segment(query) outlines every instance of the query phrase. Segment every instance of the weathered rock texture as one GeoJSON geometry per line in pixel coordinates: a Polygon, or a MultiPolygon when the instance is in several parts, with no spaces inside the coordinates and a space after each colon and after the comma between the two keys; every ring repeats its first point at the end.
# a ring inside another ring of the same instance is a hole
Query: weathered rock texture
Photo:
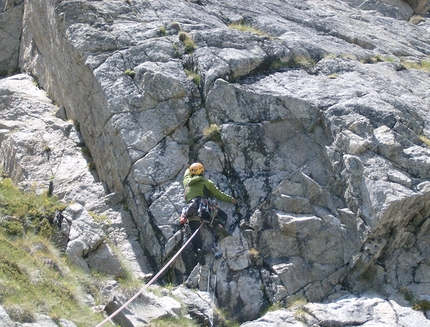
{"type": "MultiPolygon", "coordinates": [[[[172,275],[176,282],[215,292],[218,305],[228,310],[240,321],[257,319],[262,311],[274,302],[285,302],[293,296],[304,296],[310,301],[320,301],[341,290],[360,292],[373,288],[387,297],[407,288],[416,299],[429,299],[430,148],[423,142],[430,133],[429,72],[421,69],[407,69],[409,63],[429,62],[430,49],[430,22],[424,16],[418,25],[407,22],[414,12],[426,13],[428,1],[406,3],[398,1],[191,1],[135,0],[87,1],[25,0],[19,58],[19,67],[32,75],[55,102],[65,108],[66,118],[74,121],[92,155],[98,176],[107,193],[122,194],[129,209],[145,254],[154,269],[159,269],[181,244],[182,234],[177,220],[183,204],[181,181],[185,163],[198,160],[204,164],[208,175],[226,192],[239,199],[238,206],[221,205],[229,214],[228,227],[232,234],[217,245],[224,255],[219,261],[208,251],[206,267],[195,266],[186,260],[177,261],[172,275]],[[208,136],[206,128],[214,123],[220,131],[208,136]],[[241,218],[249,228],[238,229],[241,218]]],[[[210,251],[213,236],[205,229],[206,248],[210,251]]],[[[6,173],[17,174],[11,167],[6,173]]],[[[11,160],[8,153],[1,160],[11,160]]]]}
{"type": "Polygon", "coordinates": [[[115,276],[121,276],[123,272],[119,260],[106,243],[106,234],[113,239],[134,273],[143,278],[151,272],[138,241],[138,235],[129,213],[122,210],[121,196],[107,195],[95,171],[91,169],[91,159],[88,155],[84,142],[73,124],[57,117],[62,115],[63,109],[53,104],[44,91],[40,90],[28,75],[21,74],[0,80],[0,153],[2,169],[23,189],[31,189],[37,192],[47,192],[51,184],[53,194],[66,203],[73,203],[57,218],[56,223],[60,230],[59,244],[72,260],[85,269],[92,269],[115,276]],[[102,229],[103,225],[108,226],[105,233],[102,229]]]}
{"type": "Polygon", "coordinates": [[[346,296],[329,304],[310,304],[291,310],[283,310],[268,313],[261,318],[255,321],[242,324],[241,326],[246,327],[287,326],[295,327],[310,326],[376,326],[380,327],[399,326],[429,326],[428,320],[421,313],[414,311],[409,308],[405,308],[392,301],[383,300],[378,297],[370,295],[366,295],[359,298],[352,296],[346,296]]]}
{"type": "Polygon", "coordinates": [[[18,69],[18,64],[20,41],[22,30],[22,20],[24,8],[23,4],[25,0],[1,0],[0,5],[0,76],[4,76],[17,71],[18,69]]]}
{"type": "Polygon", "coordinates": [[[427,14],[430,8],[430,2],[427,0],[407,0],[406,2],[413,8],[415,13],[420,14],[427,14]]]}

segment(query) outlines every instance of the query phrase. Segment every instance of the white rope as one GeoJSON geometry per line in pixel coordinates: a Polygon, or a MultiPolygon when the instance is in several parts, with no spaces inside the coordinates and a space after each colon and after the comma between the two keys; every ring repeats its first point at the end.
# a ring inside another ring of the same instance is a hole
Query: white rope
{"type": "Polygon", "coordinates": [[[199,227],[192,235],[177,253],[171,259],[153,278],[139,291],[131,298],[126,302],[118,309],[95,327],[99,327],[103,326],[107,321],[113,322],[110,320],[120,312],[135,299],[142,293],[161,275],[177,258],[180,254],[191,241],[194,237],[199,231],[203,224],[202,223],[199,227]]]}

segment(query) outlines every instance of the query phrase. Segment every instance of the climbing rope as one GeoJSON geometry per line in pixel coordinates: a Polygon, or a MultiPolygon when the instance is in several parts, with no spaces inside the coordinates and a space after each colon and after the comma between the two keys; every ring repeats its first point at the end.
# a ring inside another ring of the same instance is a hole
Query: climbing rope
{"type": "Polygon", "coordinates": [[[118,309],[96,326],[96,327],[100,327],[104,325],[108,320],[112,323],[113,323],[111,319],[115,316],[120,312],[142,293],[160,276],[177,258],[185,248],[191,241],[199,231],[203,225],[202,223],[199,227],[181,248],[170,260],[160,271],[131,298],[126,302],[118,309]]]}

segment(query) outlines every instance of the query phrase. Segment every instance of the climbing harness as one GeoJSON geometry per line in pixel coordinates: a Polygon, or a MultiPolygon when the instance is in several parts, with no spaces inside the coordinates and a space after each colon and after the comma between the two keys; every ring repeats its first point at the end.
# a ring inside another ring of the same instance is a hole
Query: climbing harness
{"type": "Polygon", "coordinates": [[[199,231],[203,224],[199,226],[199,227],[185,243],[181,248],[170,260],[160,271],[131,298],[126,302],[118,309],[101,322],[95,327],[100,327],[104,325],[108,320],[112,323],[113,323],[111,319],[124,309],[127,306],[141,294],[154,282],[155,282],[160,275],[173,263],[182,252],[195,236],[199,231]]]}
{"type": "Polygon", "coordinates": [[[209,226],[213,226],[213,225],[217,220],[223,224],[225,223],[220,220],[218,216],[219,208],[219,204],[216,199],[202,197],[198,197],[189,201],[188,207],[183,207],[182,212],[180,218],[180,224],[185,225],[188,220],[192,217],[199,217],[202,221],[206,222],[209,226]]]}
{"type": "Polygon", "coordinates": [[[200,217],[208,222],[209,222],[209,220],[211,225],[216,217],[217,218],[219,205],[217,201],[213,199],[207,198],[201,198],[199,206],[198,213],[200,217]]]}

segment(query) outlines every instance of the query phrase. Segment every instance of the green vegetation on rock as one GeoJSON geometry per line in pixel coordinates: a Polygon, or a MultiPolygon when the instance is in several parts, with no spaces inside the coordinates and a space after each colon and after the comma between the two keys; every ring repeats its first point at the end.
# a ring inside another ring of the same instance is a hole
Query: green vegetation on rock
{"type": "Polygon", "coordinates": [[[65,209],[65,205],[56,199],[43,194],[38,195],[33,192],[22,192],[15,187],[10,179],[6,178],[0,181],[0,302],[12,320],[23,323],[35,321],[36,314],[44,314],[49,316],[55,321],[62,319],[67,319],[74,322],[78,326],[96,325],[102,318],[101,314],[96,314],[83,301],[84,294],[92,293],[93,298],[97,299],[97,290],[92,288],[91,292],[84,286],[95,284],[94,278],[69,264],[66,258],[62,256],[51,241],[51,237],[54,231],[51,226],[56,211],[65,209]]]}

